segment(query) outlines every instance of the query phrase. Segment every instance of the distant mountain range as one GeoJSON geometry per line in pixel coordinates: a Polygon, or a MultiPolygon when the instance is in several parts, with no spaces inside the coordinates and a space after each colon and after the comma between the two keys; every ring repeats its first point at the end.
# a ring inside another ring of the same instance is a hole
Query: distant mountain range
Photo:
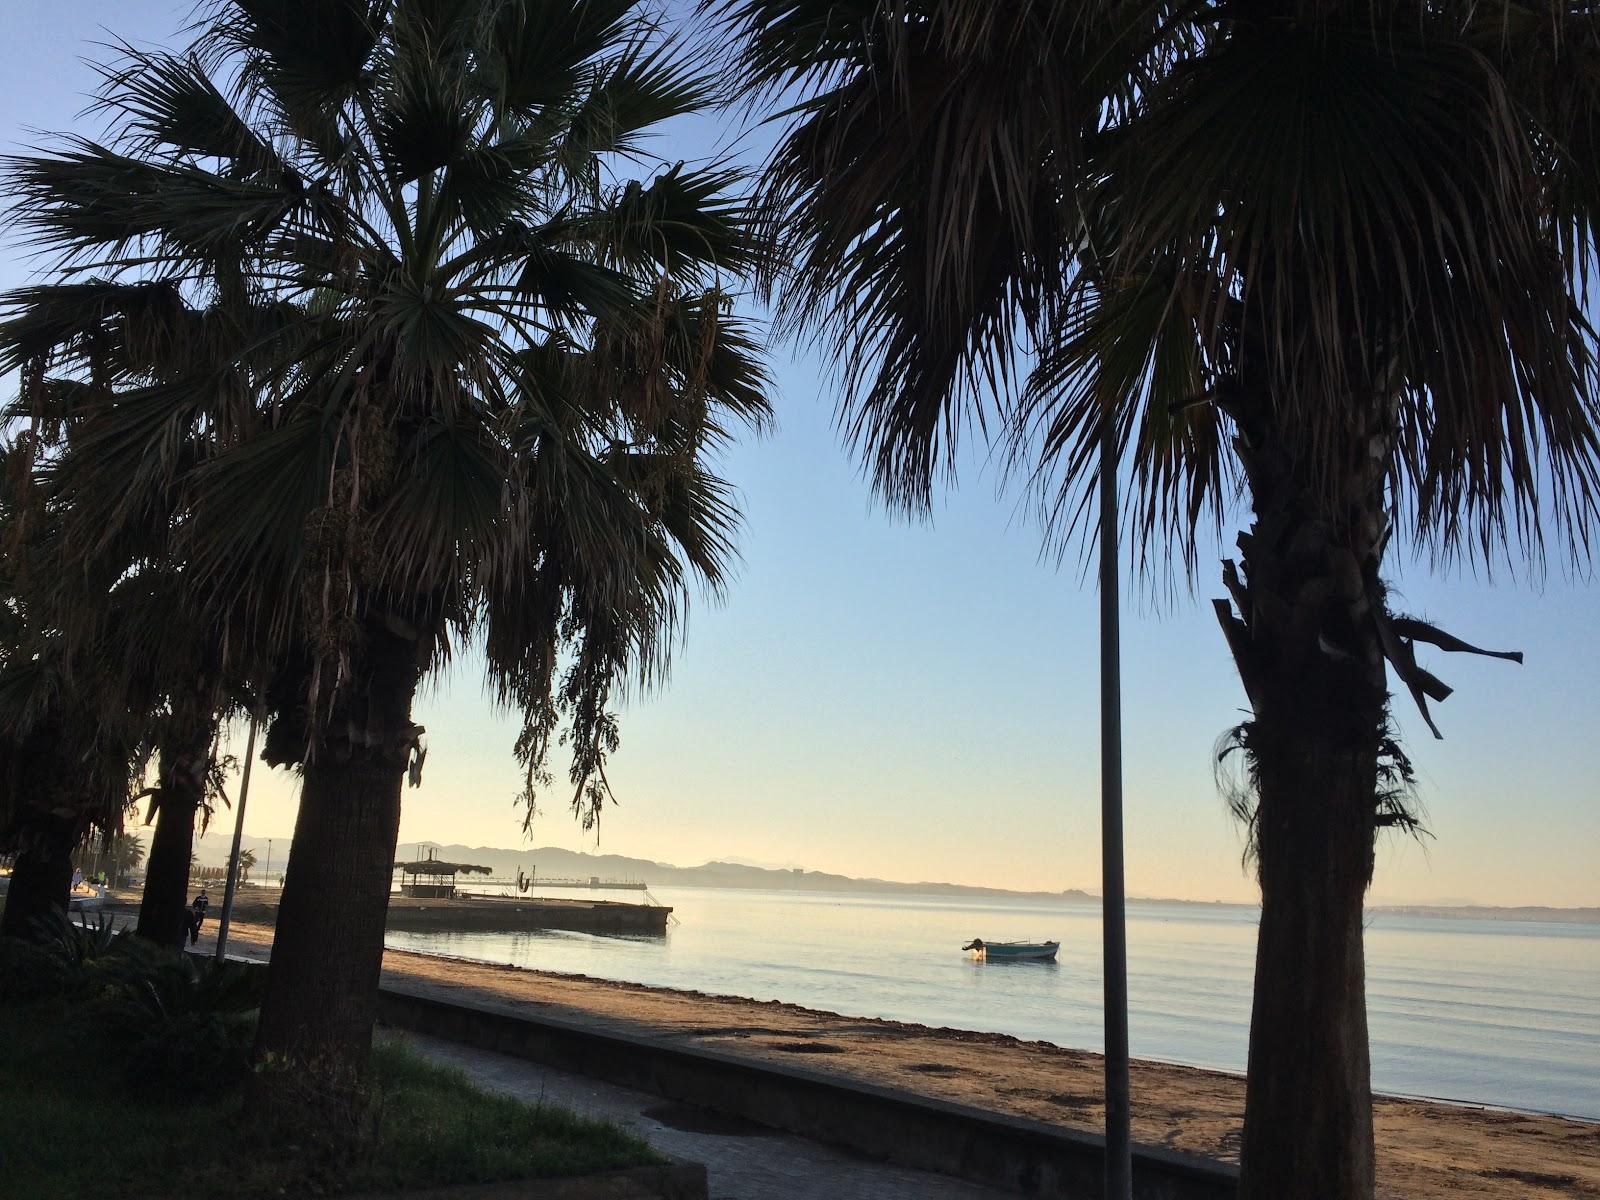
{"type": "MultiPolygon", "coordinates": [[[[775,868],[734,861],[715,861],[688,868],[620,855],[580,853],[556,847],[513,849],[424,842],[400,842],[396,858],[407,861],[434,851],[440,859],[489,867],[496,878],[515,879],[520,870],[537,878],[641,880],[653,886],[691,886],[800,891],[843,891],[877,894],[932,894],[982,897],[1091,898],[1085,891],[1070,889],[1058,892],[1021,891],[933,882],[908,883],[869,878],[863,879],[799,868],[775,868]]],[[[230,849],[230,838],[217,831],[195,841],[195,856],[202,867],[225,866],[230,849]]],[[[275,877],[287,866],[289,838],[271,838],[271,873],[275,877]]],[[[246,836],[241,845],[256,852],[256,878],[267,868],[268,839],[246,836]]]]}
{"type": "Polygon", "coordinates": [[[1562,908],[1543,906],[1492,906],[1476,905],[1454,906],[1434,905],[1370,906],[1367,911],[1386,915],[1436,917],[1524,922],[1549,922],[1573,924],[1600,924],[1600,906],[1562,908]]]}
{"type": "Polygon", "coordinates": [[[495,876],[514,878],[519,870],[544,878],[642,880],[653,886],[690,886],[799,891],[844,891],[873,894],[927,894],[984,897],[1088,898],[1088,893],[1073,889],[1058,892],[1022,891],[934,882],[901,882],[870,878],[859,878],[798,868],[770,868],[744,862],[714,861],[695,867],[679,867],[648,860],[608,854],[584,854],[553,847],[519,850],[432,843],[401,843],[400,856],[407,858],[433,849],[440,858],[492,867],[495,876]]]}
{"type": "MultiPolygon", "coordinates": [[[[1093,900],[1096,894],[1079,889],[1056,891],[1025,891],[928,881],[910,882],[854,877],[799,868],[764,867],[744,861],[711,861],[695,867],[683,867],[620,855],[581,853],[555,847],[514,849],[421,842],[401,842],[396,856],[403,861],[433,852],[441,859],[490,867],[494,877],[514,880],[519,870],[537,878],[638,880],[657,887],[688,886],[809,892],[842,892],[879,895],[930,895],[975,897],[1093,900]]],[[[1408,904],[1370,906],[1368,912],[1389,915],[1600,924],[1600,907],[1572,908],[1408,904]]],[[[194,843],[199,864],[212,867],[226,865],[230,839],[215,831],[194,843]]],[[[241,844],[256,853],[255,879],[268,869],[268,839],[246,836],[241,844]]],[[[270,872],[275,878],[287,864],[289,837],[271,839],[270,872]]],[[[1133,903],[1196,904],[1215,905],[1222,902],[1134,898],[1133,903]]]]}

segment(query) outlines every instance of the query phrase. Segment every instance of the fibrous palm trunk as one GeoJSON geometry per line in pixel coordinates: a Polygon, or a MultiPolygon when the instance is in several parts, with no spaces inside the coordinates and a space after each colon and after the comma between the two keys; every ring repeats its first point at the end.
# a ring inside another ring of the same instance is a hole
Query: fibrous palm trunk
{"type": "Polygon", "coordinates": [[[34,940],[38,935],[38,922],[68,909],[72,870],[71,854],[84,832],[82,822],[54,813],[40,815],[25,832],[21,849],[15,858],[0,920],[0,936],[34,940]]]}
{"type": "Polygon", "coordinates": [[[417,638],[370,629],[357,678],[348,682],[303,773],[304,780],[288,872],[285,879],[256,1044],[258,1105],[270,1119],[314,1120],[326,1136],[337,1137],[341,1127],[361,1114],[400,813],[401,790],[419,729],[410,722],[410,706],[420,672],[417,638]]]}
{"type": "Polygon", "coordinates": [[[1371,800],[1375,777],[1374,752],[1362,747],[1294,738],[1272,750],[1257,746],[1261,810],[1257,835],[1262,902],[1251,1025],[1241,1200],[1358,1200],[1373,1196],[1375,1171],[1364,981],[1363,904],[1374,854],[1371,800]]]}
{"type": "Polygon", "coordinates": [[[184,720],[162,746],[159,768],[159,802],[137,926],[138,935],[163,946],[182,947],[188,925],[188,880],[193,849],[195,819],[203,803],[205,782],[215,735],[215,722],[206,706],[191,719],[184,720]]]}
{"type": "Polygon", "coordinates": [[[1384,755],[1397,752],[1387,733],[1387,690],[1380,633],[1384,594],[1379,576],[1386,526],[1384,479],[1390,442],[1380,403],[1355,414],[1337,445],[1301,446],[1267,417],[1267,404],[1240,419],[1240,452],[1257,519],[1239,542],[1245,560],[1243,579],[1227,564],[1224,575],[1238,615],[1222,600],[1217,605],[1255,715],[1238,733],[1250,775],[1247,800],[1262,894],[1242,1153],[1241,1200],[1371,1200],[1375,1181],[1362,923],[1364,895],[1372,875],[1384,755]]]}

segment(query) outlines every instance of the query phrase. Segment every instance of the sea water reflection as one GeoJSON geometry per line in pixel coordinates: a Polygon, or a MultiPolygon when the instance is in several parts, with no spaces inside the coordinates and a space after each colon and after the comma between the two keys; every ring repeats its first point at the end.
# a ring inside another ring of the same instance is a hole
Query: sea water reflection
{"type": "MultiPolygon", "coordinates": [[[[656,895],[682,919],[665,938],[621,938],[569,933],[487,934],[390,933],[391,946],[660,986],[789,1002],[840,1013],[1003,1033],[1091,1050],[1102,1046],[1098,902],[660,888],[656,895]],[[1057,965],[977,963],[958,948],[973,937],[1061,941],[1057,965]]],[[[1376,1089],[1600,1118],[1600,927],[1376,915],[1368,927],[1368,992],[1376,1089]]],[[[1241,1071],[1246,1058],[1256,910],[1243,906],[1134,904],[1129,909],[1130,1032],[1135,1056],[1241,1071]]]]}

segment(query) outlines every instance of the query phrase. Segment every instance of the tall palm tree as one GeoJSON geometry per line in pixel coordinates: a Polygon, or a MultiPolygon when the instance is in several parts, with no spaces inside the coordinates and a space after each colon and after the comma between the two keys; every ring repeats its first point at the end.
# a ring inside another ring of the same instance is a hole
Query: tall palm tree
{"type": "Polygon", "coordinates": [[[30,649],[31,661],[8,660],[0,669],[0,717],[6,721],[6,735],[0,738],[0,852],[15,856],[13,870],[0,921],[0,937],[34,938],[37,919],[68,908],[74,850],[91,835],[105,836],[120,827],[130,800],[137,753],[116,734],[116,714],[107,711],[92,687],[80,687],[81,676],[65,670],[50,647],[30,649]]]}
{"type": "MultiPolygon", "coordinates": [[[[764,421],[764,377],[752,333],[728,314],[723,283],[749,263],[749,234],[731,171],[658,164],[640,146],[651,127],[706,103],[707,77],[628,0],[327,0],[238,0],[213,5],[191,54],[130,53],[106,75],[107,144],[79,139],[11,165],[21,222],[61,268],[93,271],[108,321],[117,321],[162,289],[173,328],[234,347],[230,364],[201,353],[195,371],[155,379],[97,380],[87,346],[43,338],[33,351],[53,375],[78,380],[85,423],[68,459],[86,540],[113,536],[171,504],[174,557],[268,657],[266,761],[299,769],[303,788],[256,1049],[263,1062],[312,1070],[337,1107],[360,1101],[403,782],[421,775],[424,732],[410,716],[414,690],[464,640],[480,643],[501,698],[521,711],[530,800],[543,799],[549,748],[563,737],[572,751],[572,807],[592,820],[608,795],[603,766],[618,737],[610,703],[627,683],[660,677],[693,580],[723,581],[738,514],[707,459],[738,425],[764,421]]],[[[54,281],[16,299],[19,322],[52,306],[71,284],[54,281]]]]}
{"type": "MultiPolygon", "coordinates": [[[[138,935],[161,945],[182,947],[188,927],[188,868],[196,833],[203,833],[218,803],[226,803],[225,780],[232,762],[219,754],[221,725],[237,707],[239,665],[246,652],[210,603],[216,599],[186,578],[159,549],[148,548],[143,556],[121,565],[124,577],[117,586],[123,610],[121,622],[133,635],[129,640],[130,669],[138,673],[155,702],[149,717],[149,736],[156,753],[155,781],[140,794],[148,799],[145,822],[154,826],[136,930],[138,935]]],[[[164,521],[156,527],[164,534],[171,528],[164,521]]]]}
{"type": "Polygon", "coordinates": [[[218,802],[227,803],[224,782],[229,763],[218,758],[219,731],[228,710],[217,675],[195,672],[175,683],[155,721],[156,783],[140,794],[148,799],[146,823],[155,823],[136,930],[138,935],[160,945],[182,947],[186,936],[188,915],[188,882],[195,835],[204,833],[218,802]]]}
{"type": "Polygon", "coordinates": [[[145,857],[145,849],[143,843],[136,835],[125,832],[114,833],[106,842],[106,859],[109,865],[109,874],[113,888],[123,886],[123,881],[143,864],[145,857]]]}
{"type": "Polygon", "coordinates": [[[68,906],[73,851],[93,833],[107,838],[119,830],[147,756],[144,706],[123,684],[112,665],[119,661],[120,639],[114,623],[107,622],[94,639],[67,639],[60,630],[50,584],[60,571],[59,524],[32,481],[38,447],[26,433],[0,449],[0,677],[0,850],[15,857],[0,936],[32,937],[39,918],[68,906]]]}
{"type": "MultiPolygon", "coordinates": [[[[197,818],[204,823],[221,795],[222,765],[216,761],[218,731],[232,704],[230,688],[248,656],[239,636],[230,637],[226,609],[203,591],[205,581],[187,578],[170,545],[181,494],[170,489],[149,489],[139,500],[138,520],[124,520],[119,535],[58,538],[58,548],[73,560],[37,598],[51,607],[51,621],[67,641],[88,645],[104,641],[108,621],[115,623],[122,655],[117,670],[124,691],[142,697],[156,759],[156,781],[139,796],[148,799],[146,823],[155,825],[136,931],[159,945],[182,946],[188,925],[188,868],[197,818]]],[[[31,494],[50,510],[54,521],[78,535],[93,527],[75,507],[103,508],[107,489],[119,499],[122,481],[86,475],[77,466],[75,449],[97,431],[84,389],[183,381],[201,369],[221,371],[240,361],[239,349],[221,337],[206,335],[206,314],[190,312],[171,288],[159,284],[120,288],[97,282],[23,290],[11,298],[12,314],[0,326],[0,358],[15,367],[77,363],[79,376],[31,374],[12,416],[24,421],[20,444],[37,448],[31,468],[38,481],[31,494]]],[[[205,456],[218,432],[212,427],[190,430],[179,455],[190,462],[205,456]]]]}
{"type": "Polygon", "coordinates": [[[62,663],[58,645],[32,643],[24,660],[7,656],[0,668],[0,716],[7,732],[0,739],[0,851],[15,857],[0,923],[0,937],[34,938],[39,918],[68,907],[74,850],[90,835],[105,835],[120,827],[130,798],[135,753],[114,734],[116,713],[107,711],[87,679],[62,663]]]}
{"type": "Polygon", "coordinates": [[[784,96],[783,127],[765,174],[774,284],[787,320],[833,349],[845,364],[845,421],[890,498],[921,506],[969,422],[1007,437],[1045,493],[1055,533],[1074,534],[1090,511],[1102,413],[1114,412],[1136,485],[1128,515],[1149,559],[1170,550],[1192,567],[1199,532],[1218,523],[1237,484],[1255,512],[1216,606],[1253,712],[1227,743],[1243,753],[1236,809],[1248,822],[1262,899],[1242,1161],[1244,1197],[1370,1197],[1374,1175],[1361,920],[1378,829],[1415,823],[1405,801],[1411,771],[1389,721],[1388,672],[1426,709],[1450,690],[1417,662],[1416,646],[1476,650],[1429,624],[1394,613],[1384,582],[1385,553],[1397,528],[1440,556],[1541,556],[1547,530],[1584,555],[1599,493],[1594,331],[1582,306],[1600,206],[1600,18],[1591,5],[1539,0],[1457,5],[1380,2],[1150,5],[1123,0],[1021,0],[1002,6],[939,0],[734,0],[716,4],[743,45],[746,81],[784,96]]]}

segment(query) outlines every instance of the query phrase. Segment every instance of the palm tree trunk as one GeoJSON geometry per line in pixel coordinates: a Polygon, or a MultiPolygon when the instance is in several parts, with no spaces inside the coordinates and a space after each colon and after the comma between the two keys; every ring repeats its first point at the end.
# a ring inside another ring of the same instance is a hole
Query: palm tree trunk
{"type": "Polygon", "coordinates": [[[1379,573],[1384,542],[1384,425],[1380,406],[1373,406],[1366,426],[1354,419],[1343,447],[1295,446],[1284,429],[1241,421],[1241,452],[1257,520],[1240,540],[1245,570],[1242,579],[1229,563],[1224,575],[1239,615],[1221,600],[1217,606],[1255,715],[1239,732],[1249,769],[1252,832],[1262,894],[1241,1167],[1240,1200],[1371,1200],[1375,1183],[1367,1021],[1364,995],[1363,902],[1373,869],[1382,755],[1397,752],[1388,736],[1386,675],[1378,622],[1386,602],[1379,573]],[[1313,480],[1306,463],[1338,464],[1338,474],[1313,480]]]}
{"type": "Polygon", "coordinates": [[[1261,809],[1257,834],[1262,901],[1251,1026],[1240,1200],[1368,1200],[1374,1193],[1375,1171],[1364,976],[1363,902],[1372,867],[1374,836],[1371,796],[1375,786],[1375,752],[1297,739],[1279,747],[1257,749],[1261,809]]]}
{"type": "Polygon", "coordinates": [[[184,731],[163,745],[159,767],[160,797],[136,932],[142,937],[161,945],[180,948],[185,944],[188,925],[188,882],[193,849],[195,819],[204,799],[205,780],[215,735],[215,720],[209,717],[186,723],[184,731]]]}
{"type": "Polygon", "coordinates": [[[34,940],[36,936],[35,922],[55,912],[65,912],[68,906],[72,872],[71,854],[83,832],[81,822],[53,814],[44,816],[30,828],[22,849],[16,856],[0,919],[0,936],[34,940]]]}
{"type": "Polygon", "coordinates": [[[260,1117],[317,1123],[323,1136],[335,1138],[354,1125],[362,1110],[404,778],[419,729],[410,722],[410,706],[420,672],[417,637],[369,629],[364,678],[348,682],[311,762],[307,762],[289,866],[284,883],[255,1049],[259,1065],[255,1101],[260,1117]]]}

